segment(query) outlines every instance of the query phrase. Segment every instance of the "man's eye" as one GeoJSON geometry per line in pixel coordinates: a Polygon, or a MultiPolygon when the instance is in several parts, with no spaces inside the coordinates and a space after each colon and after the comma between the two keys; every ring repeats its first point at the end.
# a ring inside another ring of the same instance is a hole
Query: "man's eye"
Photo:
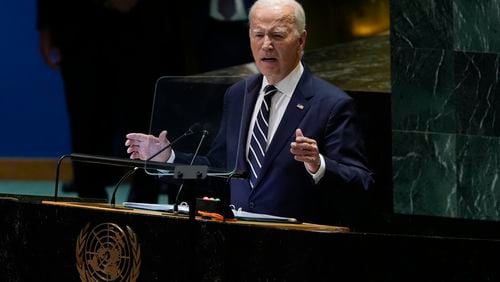
{"type": "Polygon", "coordinates": [[[251,33],[253,37],[258,38],[259,38],[264,36],[264,33],[262,32],[253,32],[251,33]]]}

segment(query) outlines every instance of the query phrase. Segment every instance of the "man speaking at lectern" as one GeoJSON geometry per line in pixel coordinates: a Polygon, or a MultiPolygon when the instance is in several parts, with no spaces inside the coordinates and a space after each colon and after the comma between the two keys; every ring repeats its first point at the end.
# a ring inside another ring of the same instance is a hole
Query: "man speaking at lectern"
{"type": "MultiPolygon", "coordinates": [[[[374,182],[365,160],[362,137],[357,127],[353,100],[340,89],[316,77],[301,62],[307,35],[305,28],[305,15],[302,6],[294,0],[257,0],[249,11],[250,24],[249,33],[253,57],[260,74],[250,77],[231,86],[225,93],[223,118],[217,135],[207,156],[199,159],[197,163],[217,167],[231,167],[236,160],[237,169],[246,170],[249,174],[248,179],[231,179],[231,203],[237,208],[241,207],[245,211],[297,218],[309,222],[336,224],[349,224],[348,219],[344,219],[343,208],[352,211],[351,204],[358,205],[356,197],[366,194],[374,182]],[[243,136],[242,142],[238,142],[241,123],[243,136]]],[[[139,133],[129,133],[125,144],[131,158],[144,160],[168,144],[167,132],[163,131],[158,137],[139,133]]],[[[153,161],[182,163],[189,161],[186,155],[169,149],[154,157],[153,161]]]]}

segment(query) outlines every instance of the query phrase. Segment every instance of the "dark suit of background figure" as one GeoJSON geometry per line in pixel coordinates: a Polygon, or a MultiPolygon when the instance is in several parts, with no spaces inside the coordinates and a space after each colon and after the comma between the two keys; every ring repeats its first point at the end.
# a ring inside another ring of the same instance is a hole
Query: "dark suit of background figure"
{"type": "MultiPolygon", "coordinates": [[[[161,75],[183,75],[184,58],[182,48],[178,43],[183,41],[177,34],[183,33],[174,27],[178,22],[176,6],[161,0],[125,0],[121,1],[79,0],[38,0],[38,29],[50,31],[53,44],[60,49],[61,57],[60,65],[70,122],[72,152],[126,157],[122,150],[125,132],[148,131],[155,82],[161,75]]],[[[91,164],[74,163],[74,185],[80,197],[106,198],[105,185],[115,183],[124,171],[112,171],[107,167],[91,164]]],[[[156,202],[158,190],[154,177],[147,177],[139,171],[134,176],[129,200],[156,202]]]]}
{"type": "Polygon", "coordinates": [[[210,14],[210,9],[211,1],[219,1],[217,0],[205,0],[200,3],[194,14],[193,24],[193,28],[195,36],[193,36],[195,49],[198,59],[196,63],[198,72],[204,72],[246,63],[253,62],[250,46],[248,31],[248,11],[255,0],[240,0],[244,6],[245,12],[245,19],[234,20],[226,19],[225,20],[213,18],[210,14]]]}
{"type": "MultiPolygon", "coordinates": [[[[252,190],[247,179],[232,179],[231,184],[231,202],[237,208],[241,207],[246,211],[292,217],[311,222],[352,226],[359,224],[364,211],[368,193],[373,184],[372,173],[367,167],[363,146],[363,139],[358,130],[353,100],[341,90],[315,76],[306,68],[294,92],[279,126],[268,148],[256,186],[252,190]],[[326,169],[324,177],[316,185],[302,162],[295,161],[290,151],[290,143],[295,140],[295,131],[299,127],[305,136],[317,140],[320,153],[325,157],[326,169]]],[[[207,163],[212,166],[233,168],[236,161],[237,168],[249,171],[245,150],[251,116],[262,82],[262,75],[256,75],[231,87],[225,95],[223,120],[210,152],[206,158],[196,160],[201,163],[207,163]],[[238,140],[241,122],[242,126],[242,139],[238,140]]],[[[188,161],[191,157],[176,152],[176,161],[188,161]]]]}

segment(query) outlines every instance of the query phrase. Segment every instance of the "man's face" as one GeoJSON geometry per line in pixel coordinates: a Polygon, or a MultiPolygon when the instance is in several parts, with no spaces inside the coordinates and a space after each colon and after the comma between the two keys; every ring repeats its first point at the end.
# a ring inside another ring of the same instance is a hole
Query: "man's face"
{"type": "Polygon", "coordinates": [[[271,84],[275,84],[285,77],[296,67],[300,60],[302,51],[304,47],[306,38],[306,32],[299,35],[294,24],[293,8],[289,7],[277,7],[256,7],[252,16],[250,30],[250,39],[252,52],[256,65],[259,70],[268,80],[271,84]]]}

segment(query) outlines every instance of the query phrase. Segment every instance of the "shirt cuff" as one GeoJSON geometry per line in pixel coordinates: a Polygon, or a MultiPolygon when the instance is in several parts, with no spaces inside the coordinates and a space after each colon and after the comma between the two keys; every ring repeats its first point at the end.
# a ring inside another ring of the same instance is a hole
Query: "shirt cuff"
{"type": "Polygon", "coordinates": [[[165,162],[169,163],[173,163],[175,159],[175,154],[174,150],[171,150],[171,153],[169,159],[165,162]]]}
{"type": "Polygon", "coordinates": [[[317,184],[323,177],[325,173],[326,168],[326,164],[323,156],[320,153],[320,166],[317,172],[315,173],[311,173],[306,167],[307,172],[311,175],[313,179],[315,184],[317,184]]]}
{"type": "MultiPolygon", "coordinates": [[[[169,159],[165,162],[168,163],[173,163],[175,159],[175,154],[173,150],[171,150],[171,153],[169,159]]],[[[158,169],[158,172],[163,174],[167,174],[169,172],[168,170],[158,169]]]]}

